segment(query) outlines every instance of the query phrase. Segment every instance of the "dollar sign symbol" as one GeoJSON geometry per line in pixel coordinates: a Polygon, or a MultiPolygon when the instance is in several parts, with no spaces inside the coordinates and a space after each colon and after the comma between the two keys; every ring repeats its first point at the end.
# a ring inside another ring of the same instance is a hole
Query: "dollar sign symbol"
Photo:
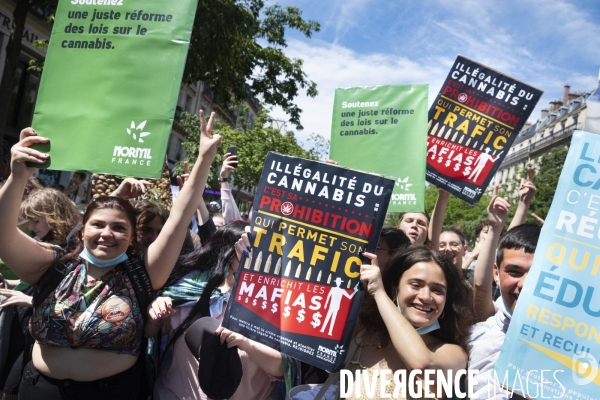
{"type": "Polygon", "coordinates": [[[256,306],[257,302],[257,301],[255,298],[252,303],[253,306],[256,306]]]}
{"type": "Polygon", "coordinates": [[[274,303],[272,306],[272,310],[271,308],[272,313],[273,313],[277,312],[278,308],[277,307],[277,303],[274,303]]]}
{"type": "Polygon", "coordinates": [[[245,298],[245,303],[248,303],[248,298],[245,298]]]}
{"type": "Polygon", "coordinates": [[[311,322],[311,325],[315,328],[317,328],[321,323],[320,318],[322,313],[318,312],[313,315],[313,322],[311,322]]]}
{"type": "Polygon", "coordinates": [[[298,317],[296,319],[299,321],[297,322],[302,322],[305,318],[304,319],[305,310],[300,310],[298,313],[298,317]]]}
{"type": "Polygon", "coordinates": [[[443,160],[444,159],[440,156],[437,161],[437,163],[441,163],[443,160]]]}
{"type": "Polygon", "coordinates": [[[291,308],[289,307],[291,306],[286,306],[284,310],[283,315],[285,318],[289,317],[291,308]]]}
{"type": "Polygon", "coordinates": [[[460,168],[460,163],[456,163],[458,164],[455,164],[454,171],[458,171],[460,168]]]}
{"type": "Polygon", "coordinates": [[[267,305],[267,303],[268,302],[264,301],[262,303],[262,308],[263,310],[266,309],[267,305]]]}
{"type": "Polygon", "coordinates": [[[464,171],[463,174],[465,176],[469,175],[471,171],[471,167],[469,166],[467,166],[464,171]]]}
{"type": "Polygon", "coordinates": [[[445,164],[446,168],[447,167],[450,165],[451,161],[452,160],[448,159],[445,164]]]}

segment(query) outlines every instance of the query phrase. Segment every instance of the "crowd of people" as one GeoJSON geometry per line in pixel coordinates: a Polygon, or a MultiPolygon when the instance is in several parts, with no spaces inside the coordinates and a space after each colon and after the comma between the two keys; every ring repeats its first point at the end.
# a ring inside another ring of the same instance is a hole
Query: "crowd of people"
{"type": "MultiPolygon", "coordinates": [[[[339,377],[303,364],[278,351],[220,326],[242,257],[251,251],[249,222],[241,217],[226,180],[237,164],[237,156],[226,154],[220,172],[222,204],[208,205],[201,199],[221,138],[212,134],[214,112],[207,121],[200,111],[201,126],[198,158],[194,168],[177,178],[181,189],[170,211],[147,201],[132,200],[145,192],[145,181],[126,178],[111,195],[94,199],[81,215],[76,205],[85,202],[84,174],[76,173],[66,192],[36,185],[31,165],[46,163],[49,156],[33,149],[32,145],[50,141],[27,127],[11,152],[11,174],[0,189],[0,259],[19,279],[2,279],[1,297],[0,386],[3,399],[240,399],[284,399],[293,387],[305,383],[319,383],[327,398],[334,398],[339,377]],[[223,347],[222,357],[230,357],[241,372],[231,383],[189,344],[205,330],[223,347]]],[[[383,228],[375,253],[361,253],[369,261],[361,266],[360,277],[366,292],[344,369],[372,372],[377,369],[458,371],[466,368],[479,370],[473,399],[508,398],[509,394],[498,387],[490,388],[485,374],[494,367],[533,258],[541,226],[524,224],[535,189],[531,170],[519,189],[519,207],[506,230],[510,202],[495,189],[488,208],[488,218],[477,224],[475,245],[470,251],[463,232],[458,227],[444,227],[444,216],[450,195],[441,189],[431,217],[425,212],[403,214],[397,227],[383,228]]],[[[427,389],[436,394],[435,384],[427,389]]]]}

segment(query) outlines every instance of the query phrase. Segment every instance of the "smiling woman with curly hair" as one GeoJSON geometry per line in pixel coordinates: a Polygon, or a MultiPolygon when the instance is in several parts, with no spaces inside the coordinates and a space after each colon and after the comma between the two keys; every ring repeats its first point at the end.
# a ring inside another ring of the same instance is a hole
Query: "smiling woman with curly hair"
{"type": "Polygon", "coordinates": [[[29,222],[28,228],[42,241],[63,246],[66,245],[67,237],[72,230],[81,220],[81,216],[73,202],[63,193],[57,190],[49,188],[43,188],[34,192],[21,203],[20,214],[20,219],[27,219],[29,222]]]}

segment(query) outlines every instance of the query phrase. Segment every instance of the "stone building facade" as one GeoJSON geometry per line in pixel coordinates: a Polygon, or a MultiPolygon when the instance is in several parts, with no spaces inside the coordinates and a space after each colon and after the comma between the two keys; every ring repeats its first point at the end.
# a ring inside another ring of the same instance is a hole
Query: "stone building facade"
{"type": "Polygon", "coordinates": [[[514,193],[515,189],[512,185],[517,174],[528,166],[532,166],[534,173],[539,167],[539,161],[543,155],[556,146],[569,146],[574,130],[585,130],[585,125],[587,105],[587,99],[592,95],[593,91],[585,92],[572,92],[568,83],[564,88],[562,99],[551,101],[548,108],[542,110],[539,119],[533,123],[528,123],[519,134],[488,187],[490,192],[497,183],[506,189],[507,193],[514,193]]]}

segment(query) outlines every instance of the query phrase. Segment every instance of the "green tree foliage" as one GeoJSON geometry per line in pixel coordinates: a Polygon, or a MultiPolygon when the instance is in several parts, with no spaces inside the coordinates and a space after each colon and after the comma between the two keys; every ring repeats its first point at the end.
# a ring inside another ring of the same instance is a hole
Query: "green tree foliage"
{"type": "MultiPolygon", "coordinates": [[[[534,213],[545,220],[550,208],[567,155],[568,149],[564,146],[558,146],[543,155],[539,163],[539,169],[534,175],[534,181],[537,191],[531,202],[526,222],[529,223],[537,223],[529,214],[534,213]]],[[[512,186],[517,188],[520,183],[520,179],[526,175],[526,168],[515,175],[515,182],[512,186]]],[[[518,198],[511,199],[511,211],[510,218],[514,213],[518,198]]]]}
{"type": "Polygon", "coordinates": [[[287,46],[285,35],[287,29],[294,29],[309,37],[320,29],[318,22],[302,20],[300,8],[275,5],[265,8],[263,0],[200,0],[194,23],[190,48],[183,78],[189,82],[202,81],[208,84],[221,104],[230,105],[236,99],[244,99],[246,95],[245,89],[247,82],[252,92],[260,97],[265,104],[281,106],[284,111],[289,114],[292,123],[299,124],[301,109],[293,102],[300,89],[306,90],[308,96],[313,97],[317,96],[316,84],[308,79],[302,69],[303,63],[301,59],[289,59],[282,50],[287,46]]]}
{"type": "MultiPolygon", "coordinates": [[[[482,220],[487,219],[487,207],[491,199],[489,195],[484,194],[481,198],[477,205],[473,206],[455,196],[450,196],[444,219],[443,227],[455,227],[461,230],[465,235],[470,247],[472,247],[475,241],[475,235],[474,230],[476,225],[482,220]]],[[[438,189],[430,184],[426,191],[426,196],[425,201],[428,212],[432,212],[438,196],[438,189]]]]}
{"type": "MultiPolygon", "coordinates": [[[[239,163],[237,168],[233,173],[233,184],[239,188],[250,188],[256,186],[260,178],[268,151],[272,151],[287,155],[309,159],[318,159],[318,151],[314,149],[306,150],[300,146],[292,131],[282,133],[280,130],[266,126],[269,117],[263,112],[255,122],[255,128],[244,127],[233,129],[227,125],[220,123],[217,119],[213,133],[223,135],[223,142],[217,154],[214,166],[211,170],[207,187],[219,189],[220,185],[217,181],[220,169],[216,167],[221,165],[227,148],[231,146],[237,146],[239,163]]],[[[191,167],[196,162],[198,150],[199,128],[199,118],[195,115],[183,112],[181,122],[186,132],[189,141],[182,143],[188,154],[188,162],[191,167]]],[[[183,170],[183,163],[179,161],[174,170],[174,174],[181,174],[183,170]]]]}
{"type": "Polygon", "coordinates": [[[324,161],[328,159],[330,144],[330,140],[325,139],[321,134],[311,133],[303,146],[304,148],[309,147],[316,158],[322,161],[324,161]]]}

